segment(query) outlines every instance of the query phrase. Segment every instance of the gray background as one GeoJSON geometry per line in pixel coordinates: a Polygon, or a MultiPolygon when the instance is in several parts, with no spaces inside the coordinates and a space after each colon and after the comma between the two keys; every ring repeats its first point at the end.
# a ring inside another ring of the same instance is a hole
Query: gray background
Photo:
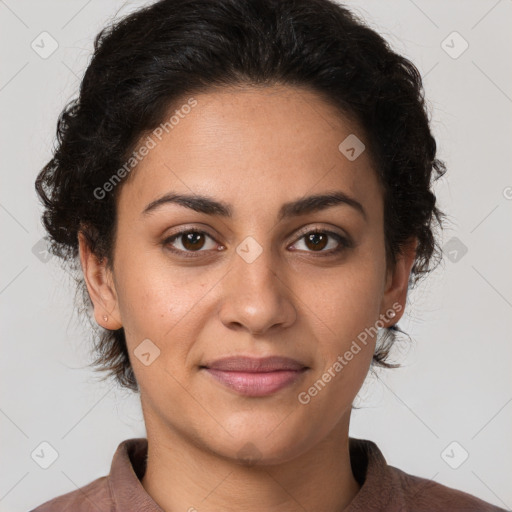
{"type": "MultiPolygon", "coordinates": [[[[443,237],[445,263],[410,295],[406,316],[400,326],[409,332],[414,343],[398,347],[396,353],[405,367],[368,378],[355,403],[363,409],[354,412],[350,435],[375,440],[392,466],[470,493],[510,510],[512,503],[511,371],[512,289],[511,255],[512,185],[511,161],[512,131],[512,0],[410,0],[376,1],[362,0],[347,2],[391,42],[395,49],[411,58],[422,72],[440,152],[449,169],[445,179],[435,186],[442,208],[450,214],[450,224],[443,237]],[[461,465],[463,450],[470,455],[461,465]]],[[[78,488],[108,473],[114,451],[121,440],[145,435],[138,397],[99,380],[87,367],[90,338],[86,323],[81,323],[73,312],[73,289],[71,280],[54,259],[47,260],[39,248],[44,234],[34,188],[35,175],[51,156],[58,112],[75,94],[92,49],[92,39],[111,17],[127,13],[148,2],[88,0],[46,1],[0,1],[0,49],[1,167],[0,218],[2,233],[2,260],[0,276],[1,331],[2,335],[0,418],[0,511],[24,511],[58,495],[78,488]],[[44,470],[30,456],[46,440],[58,453],[58,458],[44,470]],[[40,33],[46,31],[59,43],[56,51],[45,59],[33,50],[31,43],[42,45],[40,33]]]]}

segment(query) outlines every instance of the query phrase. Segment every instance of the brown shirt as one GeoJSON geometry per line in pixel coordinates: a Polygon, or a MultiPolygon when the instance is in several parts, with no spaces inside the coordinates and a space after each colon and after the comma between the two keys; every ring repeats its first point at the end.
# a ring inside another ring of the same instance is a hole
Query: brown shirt
{"type": "MultiPolygon", "coordinates": [[[[505,512],[505,510],[485,502],[469,494],[426,479],[410,475],[388,464],[376,444],[369,440],[349,438],[350,457],[353,472],[361,487],[359,491],[350,504],[343,512],[371,512],[375,511],[392,512],[433,512],[437,511],[450,512],[505,512]]],[[[120,443],[114,455],[109,476],[97,479],[78,489],[48,501],[30,512],[41,512],[163,512],[146,491],[140,482],[145,470],[147,450],[147,439],[143,438],[127,439],[120,443]]]]}

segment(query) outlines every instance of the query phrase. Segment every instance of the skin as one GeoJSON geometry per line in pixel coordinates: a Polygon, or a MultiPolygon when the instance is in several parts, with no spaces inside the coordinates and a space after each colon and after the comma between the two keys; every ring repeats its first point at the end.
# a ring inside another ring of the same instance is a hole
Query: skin
{"type": "Polygon", "coordinates": [[[385,256],[382,191],[368,150],[350,162],[337,147],[350,134],[366,139],[359,127],[310,90],[282,86],[264,88],[221,89],[195,95],[198,104],[149,152],[120,190],[113,272],[91,252],[80,234],[80,258],[97,323],[108,329],[125,328],[130,357],[139,386],[149,446],[147,469],[141,484],[163,510],[240,511],[339,511],[348,506],[360,488],[351,471],[348,444],[351,405],[368,372],[376,343],[372,337],[359,353],[305,406],[298,401],[298,393],[308,390],[366,328],[374,325],[395,303],[402,307],[385,325],[397,322],[403,313],[416,243],[410,243],[391,268],[385,256]],[[266,397],[246,397],[226,388],[199,369],[200,364],[230,355],[284,355],[301,361],[310,369],[294,384],[266,397]],[[342,204],[279,221],[277,215],[282,204],[310,195],[340,190],[363,204],[367,219],[350,205],[342,204]],[[208,215],[170,202],[143,216],[144,207],[167,192],[207,195],[232,206],[233,218],[208,215]],[[332,236],[318,249],[303,236],[316,227],[351,238],[354,245],[333,256],[321,256],[340,246],[332,236]],[[144,339],[150,339],[160,350],[160,355],[147,367],[132,353],[144,339]],[[263,248],[259,257],[249,264],[235,249],[249,235],[263,248]],[[165,244],[163,240],[179,231],[193,228],[207,233],[191,246],[183,236],[165,244]],[[248,449],[257,461],[245,462],[239,453],[248,449]],[[191,259],[171,252],[169,247],[195,254],[191,259]]]}

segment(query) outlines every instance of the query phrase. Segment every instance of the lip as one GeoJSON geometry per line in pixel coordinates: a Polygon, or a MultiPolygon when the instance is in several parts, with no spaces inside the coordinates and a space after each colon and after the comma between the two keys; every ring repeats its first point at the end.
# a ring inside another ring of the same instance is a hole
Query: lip
{"type": "Polygon", "coordinates": [[[232,356],[223,358],[202,365],[209,369],[225,371],[246,372],[268,372],[282,370],[302,370],[307,366],[294,359],[282,356],[271,356],[262,358],[258,358],[246,356],[232,356]]]}
{"type": "Polygon", "coordinates": [[[264,358],[240,357],[228,357],[211,362],[200,368],[223,385],[239,394],[254,397],[268,396],[296,382],[309,368],[295,359],[278,356],[272,356],[264,358]]]}

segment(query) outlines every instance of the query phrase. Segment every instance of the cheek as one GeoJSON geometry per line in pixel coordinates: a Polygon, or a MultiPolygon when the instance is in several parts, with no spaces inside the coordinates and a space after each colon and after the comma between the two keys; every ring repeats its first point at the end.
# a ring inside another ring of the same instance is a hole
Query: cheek
{"type": "Polygon", "coordinates": [[[205,315],[204,309],[206,302],[203,298],[211,287],[205,277],[192,277],[191,269],[186,276],[182,269],[161,263],[163,258],[136,258],[135,251],[131,254],[117,260],[116,277],[119,308],[131,361],[138,381],[142,384],[152,377],[157,369],[170,371],[178,377],[184,372],[183,365],[191,348],[200,335],[198,331],[203,324],[199,319],[205,315]],[[155,352],[159,354],[153,366],[146,367],[134,357],[136,349],[147,338],[156,346],[155,352]]]}
{"type": "Polygon", "coordinates": [[[159,249],[152,249],[149,253],[146,247],[138,249],[132,246],[132,250],[125,253],[118,258],[116,267],[118,300],[124,323],[133,327],[137,326],[137,330],[148,330],[155,334],[172,326],[197,304],[204,293],[204,286],[198,278],[191,278],[191,269],[187,272],[180,268],[172,265],[166,259],[159,249]]]}
{"type": "Polygon", "coordinates": [[[321,270],[316,272],[316,277],[310,274],[308,285],[302,284],[300,294],[309,311],[308,316],[317,319],[318,323],[333,334],[341,334],[343,339],[355,336],[378,319],[382,299],[384,274],[384,266],[380,261],[367,258],[362,255],[354,258],[351,263],[326,272],[321,270]]]}
{"type": "Polygon", "coordinates": [[[379,317],[380,291],[380,273],[368,267],[364,273],[339,273],[340,279],[331,281],[321,287],[322,292],[308,298],[308,304],[314,304],[313,314],[308,314],[314,326],[313,331],[315,338],[317,364],[306,385],[300,390],[304,394],[297,398],[301,404],[306,404],[308,414],[319,415],[325,418],[326,424],[336,423],[350,405],[360,389],[367,375],[375,348],[377,332],[375,325],[379,317]]]}
{"type": "Polygon", "coordinates": [[[376,324],[379,319],[385,268],[385,262],[378,258],[378,250],[371,252],[362,252],[347,265],[330,274],[328,279],[322,279],[309,295],[303,291],[307,306],[306,310],[312,324],[317,348],[318,365],[312,378],[312,382],[319,382],[316,388],[322,389],[323,384],[330,389],[322,392],[341,407],[347,399],[356,395],[366,376],[374,352],[378,328],[376,324]]]}

